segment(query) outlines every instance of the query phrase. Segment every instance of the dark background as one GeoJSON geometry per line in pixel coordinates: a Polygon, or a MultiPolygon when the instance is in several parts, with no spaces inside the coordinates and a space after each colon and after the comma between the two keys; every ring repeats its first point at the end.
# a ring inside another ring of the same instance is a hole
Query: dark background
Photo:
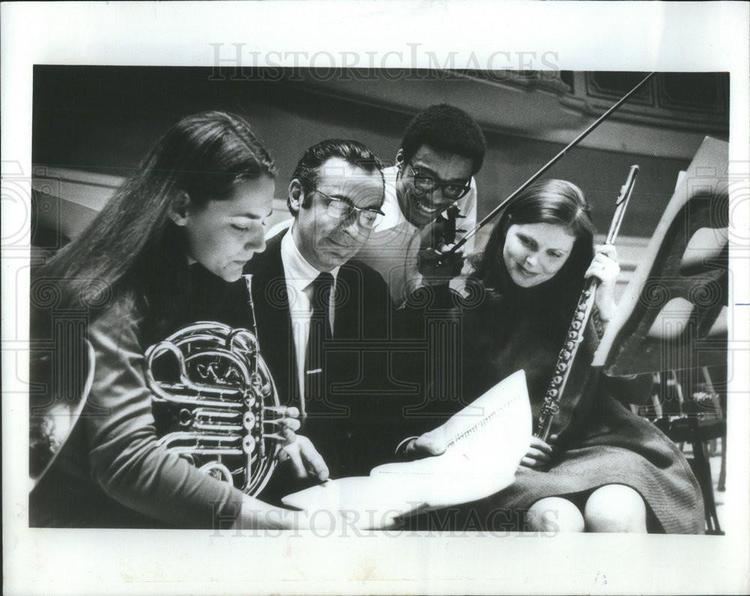
{"type": "MultiPolygon", "coordinates": [[[[35,166],[59,167],[123,176],[132,172],[154,141],[174,122],[188,113],[210,109],[230,110],[246,115],[277,161],[279,175],[275,197],[283,200],[289,175],[305,147],[327,137],[355,138],[369,145],[388,164],[393,161],[405,125],[418,110],[446,99],[477,117],[488,139],[488,155],[478,177],[480,217],[565,145],[548,139],[548,131],[558,129],[558,136],[570,141],[641,77],[641,73],[558,73],[549,81],[544,73],[516,73],[507,77],[489,72],[455,75],[447,72],[403,71],[314,72],[277,69],[236,71],[205,68],[37,66],[34,74],[33,159],[35,166]]],[[[599,232],[605,232],[614,207],[613,202],[631,164],[638,163],[642,171],[621,233],[627,235],[648,238],[672,193],[679,170],[686,168],[704,133],[726,140],[728,133],[728,75],[711,73],[660,74],[612,120],[636,142],[623,143],[622,151],[605,126],[594,132],[605,147],[574,147],[546,176],[567,178],[580,186],[594,205],[594,218],[599,232]],[[647,142],[637,143],[641,130],[673,139],[674,150],[651,151],[647,142]]]]}

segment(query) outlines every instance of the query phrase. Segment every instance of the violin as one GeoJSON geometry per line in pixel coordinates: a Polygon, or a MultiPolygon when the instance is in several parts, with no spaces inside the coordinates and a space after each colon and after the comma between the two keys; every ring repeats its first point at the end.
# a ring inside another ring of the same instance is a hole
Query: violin
{"type": "Polygon", "coordinates": [[[460,274],[463,267],[464,259],[462,253],[453,252],[450,258],[446,258],[446,248],[450,248],[456,241],[457,233],[466,231],[457,227],[457,220],[465,218],[460,212],[459,207],[454,204],[441,213],[435,221],[427,225],[421,233],[418,269],[423,276],[430,279],[438,279],[444,282],[460,274]]]}

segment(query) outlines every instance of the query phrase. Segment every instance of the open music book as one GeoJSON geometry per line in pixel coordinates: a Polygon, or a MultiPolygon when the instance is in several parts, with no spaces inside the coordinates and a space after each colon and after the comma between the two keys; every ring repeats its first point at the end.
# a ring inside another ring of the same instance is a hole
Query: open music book
{"type": "Polygon", "coordinates": [[[368,476],[335,479],[284,497],[281,501],[286,505],[311,512],[323,510],[355,513],[369,515],[387,512],[392,515],[403,516],[413,512],[445,507],[474,501],[494,494],[511,484],[520,461],[527,451],[531,435],[531,413],[524,371],[519,370],[506,378],[429,434],[435,443],[445,447],[443,454],[411,461],[385,464],[374,468],[368,476]]]}

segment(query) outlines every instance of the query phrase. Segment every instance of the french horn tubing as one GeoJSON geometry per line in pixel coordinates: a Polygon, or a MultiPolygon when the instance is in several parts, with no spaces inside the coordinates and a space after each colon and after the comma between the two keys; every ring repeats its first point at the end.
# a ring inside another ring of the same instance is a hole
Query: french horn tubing
{"type": "MultiPolygon", "coordinates": [[[[276,387],[267,365],[261,355],[256,334],[249,330],[205,320],[187,326],[148,348],[145,354],[145,375],[147,384],[152,393],[152,403],[159,444],[185,458],[205,473],[231,484],[251,496],[258,494],[267,483],[275,467],[283,435],[278,431],[286,408],[281,405],[276,387]]],[[[245,276],[251,309],[250,276],[245,276]]]]}

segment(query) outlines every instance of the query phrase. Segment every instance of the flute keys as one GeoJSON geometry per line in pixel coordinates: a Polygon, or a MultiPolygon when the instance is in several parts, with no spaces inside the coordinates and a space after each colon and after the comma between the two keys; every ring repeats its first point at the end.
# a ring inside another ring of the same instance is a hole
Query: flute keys
{"type": "Polygon", "coordinates": [[[551,415],[553,416],[558,413],[560,408],[558,403],[554,401],[546,400],[541,409],[541,413],[539,417],[539,421],[543,423],[546,417],[551,415]]]}

